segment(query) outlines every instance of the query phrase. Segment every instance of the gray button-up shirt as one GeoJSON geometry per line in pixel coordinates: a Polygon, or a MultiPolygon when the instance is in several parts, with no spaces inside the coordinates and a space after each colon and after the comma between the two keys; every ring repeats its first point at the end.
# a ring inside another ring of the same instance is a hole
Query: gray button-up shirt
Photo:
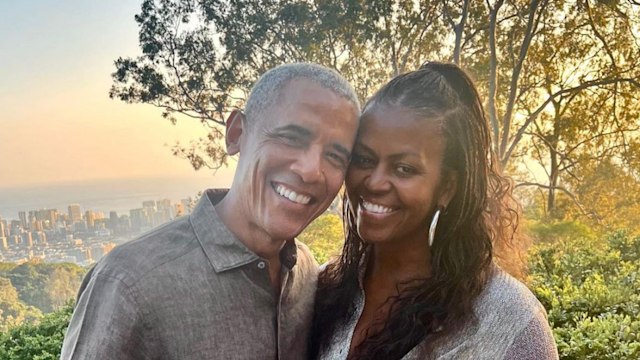
{"type": "Polygon", "coordinates": [[[209,190],[203,196],[190,216],[177,219],[115,249],[87,274],[81,287],[76,307],[64,340],[61,359],[306,359],[308,330],[311,322],[317,274],[317,264],[305,246],[296,242],[288,242],[281,252],[281,290],[279,295],[271,288],[267,262],[249,250],[230,232],[217,215],[214,206],[226,192],[209,190]]]}

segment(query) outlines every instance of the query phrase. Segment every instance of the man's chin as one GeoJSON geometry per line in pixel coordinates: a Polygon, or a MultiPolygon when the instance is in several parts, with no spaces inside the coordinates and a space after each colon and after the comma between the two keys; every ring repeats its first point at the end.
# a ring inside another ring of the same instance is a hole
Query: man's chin
{"type": "Polygon", "coordinates": [[[295,238],[304,231],[304,229],[308,226],[308,222],[303,224],[282,224],[279,226],[272,226],[270,233],[271,237],[275,240],[291,240],[295,238]]]}

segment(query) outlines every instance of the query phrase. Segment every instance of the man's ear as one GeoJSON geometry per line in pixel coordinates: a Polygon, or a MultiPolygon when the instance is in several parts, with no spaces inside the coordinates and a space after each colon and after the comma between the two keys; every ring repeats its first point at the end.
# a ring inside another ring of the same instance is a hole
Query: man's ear
{"type": "Polygon", "coordinates": [[[240,152],[240,146],[241,140],[244,130],[244,123],[245,117],[243,113],[239,110],[233,110],[229,116],[226,122],[226,132],[225,137],[227,153],[230,155],[234,155],[240,152]]]}
{"type": "Polygon", "coordinates": [[[446,208],[456,193],[457,187],[458,175],[456,171],[449,171],[443,176],[440,189],[438,201],[438,205],[446,208]]]}

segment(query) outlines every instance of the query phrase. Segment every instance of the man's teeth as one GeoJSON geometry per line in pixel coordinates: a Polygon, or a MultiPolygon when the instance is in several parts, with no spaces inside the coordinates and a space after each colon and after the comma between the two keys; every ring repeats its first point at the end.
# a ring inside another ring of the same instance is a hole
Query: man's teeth
{"type": "Polygon", "coordinates": [[[393,211],[393,209],[380,205],[371,203],[363,200],[362,205],[365,210],[369,212],[376,213],[389,213],[393,211]]]}
{"type": "Polygon", "coordinates": [[[275,189],[277,193],[293,202],[305,205],[309,203],[311,199],[309,196],[298,194],[295,192],[291,190],[286,188],[282,185],[278,184],[275,189]]]}

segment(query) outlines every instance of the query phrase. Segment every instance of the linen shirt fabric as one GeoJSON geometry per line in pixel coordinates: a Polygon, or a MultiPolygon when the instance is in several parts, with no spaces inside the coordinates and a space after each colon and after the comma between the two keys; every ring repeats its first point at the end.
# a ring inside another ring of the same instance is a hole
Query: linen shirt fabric
{"type": "MultiPolygon", "coordinates": [[[[422,342],[408,352],[401,360],[436,359],[442,360],[463,359],[486,360],[535,360],[558,359],[557,348],[546,317],[546,311],[532,293],[521,283],[495,265],[491,276],[486,286],[474,303],[475,319],[459,329],[443,338],[435,340],[430,354],[425,353],[426,343],[422,342]]],[[[344,327],[339,328],[333,335],[329,346],[321,350],[318,360],[343,360],[347,358],[354,330],[363,310],[365,299],[362,289],[355,300],[356,308],[355,313],[344,327]]]]}
{"type": "Polygon", "coordinates": [[[308,331],[311,323],[317,279],[317,264],[306,247],[294,240],[287,242],[280,253],[281,263],[281,288],[279,294],[271,286],[267,262],[245,247],[224,225],[213,207],[227,192],[209,189],[202,197],[191,215],[179,218],[136,239],[117,247],[95,266],[83,280],[74,312],[63,345],[61,359],[306,359],[308,331]]]}

